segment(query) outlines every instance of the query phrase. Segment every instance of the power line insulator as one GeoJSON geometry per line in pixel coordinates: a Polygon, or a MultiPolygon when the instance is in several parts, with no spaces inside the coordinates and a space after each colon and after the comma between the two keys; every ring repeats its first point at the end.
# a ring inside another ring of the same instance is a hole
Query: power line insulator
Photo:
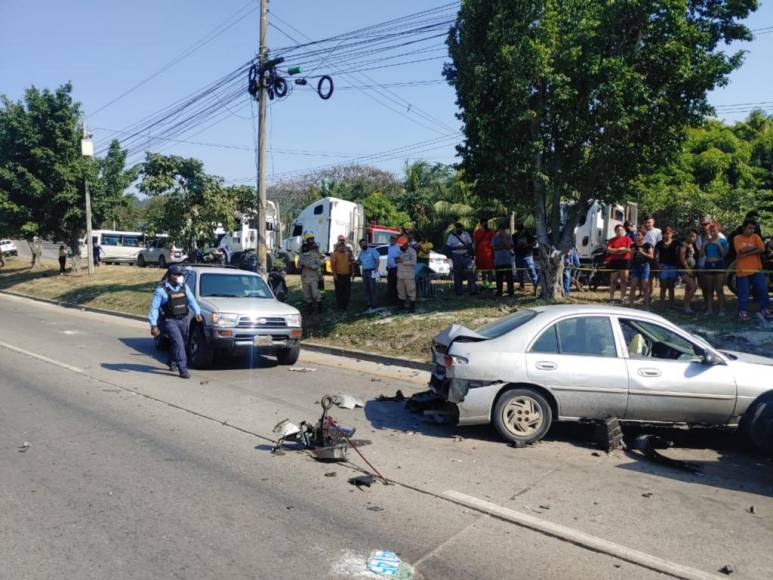
{"type": "Polygon", "coordinates": [[[334,91],[334,84],[332,78],[327,75],[323,75],[319,80],[317,86],[317,91],[320,98],[324,100],[328,100],[332,95],[334,91]]]}
{"type": "Polygon", "coordinates": [[[288,87],[286,80],[282,77],[277,75],[273,80],[273,92],[277,98],[282,98],[287,95],[288,87]]]}
{"type": "Polygon", "coordinates": [[[299,79],[295,79],[294,82],[297,85],[301,85],[303,86],[308,85],[308,80],[304,78],[297,78],[299,79]]]}

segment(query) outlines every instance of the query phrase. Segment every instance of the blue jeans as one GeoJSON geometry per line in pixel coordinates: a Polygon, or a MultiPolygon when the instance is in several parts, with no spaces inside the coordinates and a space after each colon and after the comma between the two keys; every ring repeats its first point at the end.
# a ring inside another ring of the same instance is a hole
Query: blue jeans
{"type": "Polygon", "coordinates": [[[464,291],[464,280],[467,280],[469,289],[471,294],[476,294],[477,290],[475,282],[475,276],[474,265],[471,258],[467,255],[452,252],[451,255],[453,267],[453,271],[454,289],[457,296],[462,295],[464,291]]]}
{"type": "Polygon", "coordinates": [[[768,309],[769,304],[769,300],[766,276],[761,271],[753,274],[745,276],[736,276],[736,284],[738,295],[738,312],[747,312],[750,294],[750,289],[752,289],[756,295],[760,311],[768,309]]]}
{"type": "Polygon", "coordinates": [[[169,337],[171,342],[170,353],[170,363],[176,363],[180,373],[188,372],[187,363],[186,346],[188,331],[189,318],[186,317],[178,319],[170,318],[164,319],[163,324],[164,331],[169,337]]]}
{"type": "Polygon", "coordinates": [[[563,286],[565,294],[569,294],[571,290],[571,285],[573,277],[574,272],[574,268],[570,267],[565,267],[563,271],[563,286]]]}
{"type": "Polygon", "coordinates": [[[372,278],[373,269],[364,269],[362,272],[362,279],[366,297],[367,303],[369,307],[375,307],[377,303],[376,279],[372,278]]]}
{"type": "Polygon", "coordinates": [[[528,271],[529,277],[533,285],[537,285],[538,278],[533,255],[521,256],[516,255],[515,260],[517,272],[517,277],[519,285],[523,286],[525,278],[525,271],[528,271]]]}

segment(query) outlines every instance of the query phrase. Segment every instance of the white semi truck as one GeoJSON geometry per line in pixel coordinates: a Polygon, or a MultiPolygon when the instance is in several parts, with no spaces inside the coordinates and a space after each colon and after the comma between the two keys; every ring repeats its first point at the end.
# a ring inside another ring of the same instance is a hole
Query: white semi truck
{"type": "MultiPolygon", "coordinates": [[[[636,203],[628,202],[623,204],[594,201],[590,202],[587,212],[579,220],[574,232],[576,248],[581,262],[592,262],[599,253],[606,250],[606,242],[615,235],[614,231],[616,226],[623,224],[626,220],[635,225],[638,223],[638,207],[636,203]]],[[[561,209],[566,216],[567,207],[565,207],[561,209]]]]}
{"type": "MultiPolygon", "coordinates": [[[[257,225],[255,219],[247,216],[241,216],[239,228],[233,231],[226,232],[222,227],[218,227],[215,232],[218,237],[218,247],[228,247],[232,256],[249,250],[256,251],[257,247],[257,225]]],[[[279,249],[281,238],[281,223],[279,210],[275,202],[268,200],[266,210],[266,243],[268,254],[272,253],[279,249]]]]}

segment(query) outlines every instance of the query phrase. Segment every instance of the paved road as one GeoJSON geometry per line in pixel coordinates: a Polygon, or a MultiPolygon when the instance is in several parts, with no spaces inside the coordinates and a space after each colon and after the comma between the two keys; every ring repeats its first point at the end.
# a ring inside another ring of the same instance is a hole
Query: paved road
{"type": "Polygon", "coordinates": [[[185,578],[367,578],[363,562],[372,549],[395,549],[426,578],[653,578],[661,575],[621,559],[598,553],[447,501],[450,490],[600,538],[613,545],[636,549],[711,574],[730,563],[739,579],[773,576],[773,463],[742,448],[728,434],[668,432],[682,445],[674,455],[705,462],[705,474],[697,476],[643,463],[622,453],[594,456],[584,428],[557,427],[546,442],[520,451],[501,444],[488,429],[455,430],[406,413],[399,404],[373,400],[380,393],[420,391],[423,374],[307,353],[298,365],[315,371],[294,373],[265,359],[228,361],[185,382],[167,373],[141,323],[0,296],[0,556],[4,578],[144,578],[166,576],[185,578]],[[318,464],[300,451],[271,456],[271,427],[282,418],[315,420],[322,393],[350,392],[367,402],[364,409],[334,411],[340,421],[358,427],[357,437],[371,441],[361,449],[375,466],[399,484],[359,491],[347,484],[352,466],[318,464]]]}

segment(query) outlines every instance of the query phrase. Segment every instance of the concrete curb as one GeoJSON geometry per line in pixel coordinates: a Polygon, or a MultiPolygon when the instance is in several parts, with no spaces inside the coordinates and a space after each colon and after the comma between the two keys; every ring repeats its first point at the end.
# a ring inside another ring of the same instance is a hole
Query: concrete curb
{"type": "MultiPolygon", "coordinates": [[[[409,368],[417,370],[428,371],[432,368],[431,364],[410,359],[406,359],[362,351],[347,349],[304,341],[301,346],[303,350],[383,364],[383,365],[409,368]]],[[[2,294],[57,306],[68,309],[73,309],[145,322],[147,322],[147,317],[136,315],[60,301],[27,295],[6,290],[0,290],[0,294],[2,294]]]]}

